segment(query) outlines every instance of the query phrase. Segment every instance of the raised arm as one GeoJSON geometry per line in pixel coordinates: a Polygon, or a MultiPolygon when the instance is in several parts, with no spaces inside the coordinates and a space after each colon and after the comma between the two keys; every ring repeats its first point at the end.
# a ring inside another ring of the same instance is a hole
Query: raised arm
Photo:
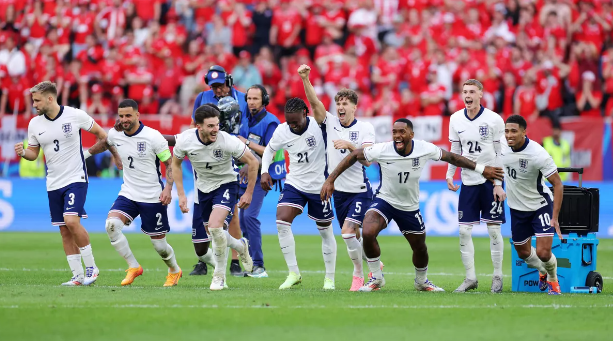
{"type": "Polygon", "coordinates": [[[360,148],[353,151],[346,157],[342,160],[334,170],[328,177],[323,186],[321,190],[320,195],[321,200],[326,201],[330,199],[334,191],[334,181],[346,170],[358,161],[366,160],[364,153],[364,149],[360,148]]]}
{"type": "Polygon", "coordinates": [[[298,72],[302,80],[306,95],[313,112],[314,117],[317,123],[320,124],[325,120],[326,114],[326,110],[324,105],[318,98],[315,92],[315,90],[309,79],[309,76],[311,68],[307,65],[303,64],[298,68],[298,72]]]}

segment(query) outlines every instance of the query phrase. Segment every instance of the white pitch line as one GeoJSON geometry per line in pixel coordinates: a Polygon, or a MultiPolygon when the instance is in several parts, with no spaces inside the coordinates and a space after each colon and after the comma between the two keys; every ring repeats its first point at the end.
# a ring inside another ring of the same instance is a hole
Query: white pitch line
{"type": "MultiPolygon", "coordinates": [[[[48,305],[49,308],[65,308],[69,309],[80,308],[84,308],[88,309],[93,308],[132,309],[157,309],[164,308],[187,309],[328,309],[332,308],[351,309],[454,309],[510,309],[514,308],[527,309],[565,309],[588,308],[601,308],[608,309],[613,308],[613,304],[603,305],[561,305],[557,304],[545,305],[456,305],[380,305],[336,306],[316,305],[308,306],[286,306],[286,307],[262,305],[230,305],[226,306],[220,305],[182,305],[178,304],[170,305],[156,305],[129,304],[125,305],[90,305],[86,306],[82,305],[48,305]]],[[[9,305],[5,306],[0,306],[0,309],[40,309],[40,306],[30,306],[9,305]]]]}

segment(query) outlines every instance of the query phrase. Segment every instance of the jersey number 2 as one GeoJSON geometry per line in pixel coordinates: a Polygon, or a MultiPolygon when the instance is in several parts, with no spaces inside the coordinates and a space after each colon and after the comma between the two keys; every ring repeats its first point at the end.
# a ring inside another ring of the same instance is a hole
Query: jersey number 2
{"type": "Polygon", "coordinates": [[[129,163],[129,168],[134,169],[133,162],[134,160],[132,156],[130,156],[128,157],[129,163]]]}

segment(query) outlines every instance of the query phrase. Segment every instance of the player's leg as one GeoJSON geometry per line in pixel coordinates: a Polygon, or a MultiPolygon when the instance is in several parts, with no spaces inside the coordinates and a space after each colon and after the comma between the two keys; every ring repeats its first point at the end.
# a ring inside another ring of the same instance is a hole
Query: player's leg
{"type": "Polygon", "coordinates": [[[506,220],[504,208],[504,202],[500,202],[496,201],[493,194],[494,184],[487,180],[481,187],[481,220],[487,224],[488,233],[490,238],[490,243],[491,257],[494,269],[492,280],[491,292],[496,293],[502,292],[503,284],[503,277],[502,268],[504,248],[504,243],[501,231],[501,226],[506,220]]]}
{"type": "Polygon", "coordinates": [[[341,234],[346,245],[348,254],[354,266],[353,276],[350,291],[357,291],[364,283],[363,264],[362,260],[363,256],[362,246],[359,240],[360,234],[360,229],[365,212],[370,202],[367,197],[362,198],[360,194],[343,193],[338,191],[334,193],[334,204],[337,218],[341,227],[341,234]]]}
{"type": "Polygon", "coordinates": [[[301,282],[301,277],[296,257],[295,240],[291,228],[294,218],[302,213],[307,201],[306,197],[302,196],[293,186],[286,184],[283,189],[279,197],[276,215],[276,221],[278,233],[279,244],[285,260],[288,267],[289,273],[284,283],[278,289],[288,289],[301,282]]]}
{"type": "MultiPolygon", "coordinates": [[[[241,232],[239,218],[239,214],[233,214],[228,229],[229,235],[233,237],[236,241],[241,239],[241,232]]],[[[230,266],[230,274],[234,276],[241,277],[245,276],[241,267],[238,258],[238,252],[233,248],[231,252],[232,254],[232,260],[230,266]]],[[[238,208],[236,204],[233,211],[238,213],[238,208]]]]}
{"type": "Polygon", "coordinates": [[[559,295],[561,292],[557,276],[557,260],[555,256],[552,252],[552,246],[554,234],[554,228],[550,225],[552,213],[552,208],[553,204],[548,199],[548,205],[543,207],[536,212],[532,221],[532,225],[536,239],[536,251],[538,258],[542,261],[543,265],[547,272],[548,293],[551,295],[559,295]]]}
{"type": "Polygon", "coordinates": [[[386,215],[385,208],[380,210],[383,200],[376,198],[375,199],[366,213],[362,226],[363,250],[367,258],[367,263],[372,275],[366,284],[357,291],[368,292],[378,290],[385,285],[385,281],[380,264],[380,257],[381,253],[379,245],[377,241],[377,237],[380,232],[387,227],[389,220],[386,215]]]}
{"type": "Polygon", "coordinates": [[[253,268],[252,273],[248,275],[252,277],[263,278],[268,277],[264,265],[262,247],[261,224],[258,218],[265,197],[267,193],[261,187],[259,183],[255,185],[251,205],[246,209],[240,210],[240,217],[239,222],[244,235],[249,241],[249,252],[253,260],[253,268]]]}
{"type": "Polygon", "coordinates": [[[547,272],[542,262],[537,255],[535,248],[531,246],[531,239],[534,234],[532,223],[535,217],[535,212],[527,212],[510,209],[511,217],[511,227],[513,244],[519,258],[525,261],[528,267],[537,269],[539,273],[539,288],[542,292],[547,289],[547,272]]]}
{"type": "MultiPolygon", "coordinates": [[[[199,261],[194,267],[194,268],[190,275],[206,275],[208,271],[207,265],[211,265],[214,269],[216,264],[213,256],[213,252],[209,246],[210,244],[210,238],[206,231],[201,208],[199,203],[194,203],[192,219],[192,241],[194,249],[199,261]]],[[[204,215],[207,219],[210,215],[210,211],[204,215]]]]}
{"type": "Polygon", "coordinates": [[[215,260],[217,265],[213,273],[213,278],[210,287],[211,290],[221,290],[224,288],[225,280],[225,276],[227,265],[227,249],[228,245],[227,240],[228,233],[223,228],[224,223],[230,211],[227,209],[218,206],[212,208],[208,221],[208,230],[213,242],[213,251],[215,260]]]}
{"type": "Polygon", "coordinates": [[[75,243],[72,234],[68,229],[63,223],[59,227],[63,245],[64,250],[67,257],[67,260],[73,276],[70,280],[61,285],[68,286],[77,286],[82,284],[84,280],[84,272],[83,267],[81,261],[81,256],[80,251],[78,247],[75,243]]]}
{"type": "Polygon", "coordinates": [[[308,216],[316,222],[318,230],[322,239],[322,253],[325,265],[325,275],[323,289],[326,290],[335,290],[335,273],[337,250],[337,246],[332,225],[332,220],[334,219],[334,215],[331,201],[326,201],[322,203],[319,194],[302,193],[307,198],[308,206],[308,216]]]}
{"type": "Polygon", "coordinates": [[[93,284],[96,280],[99,274],[99,270],[96,266],[88,233],[81,224],[81,217],[87,218],[84,206],[87,193],[87,183],[74,183],[65,187],[62,194],[63,198],[64,208],[63,216],[65,225],[71,233],[76,244],[79,247],[82,259],[86,269],[83,285],[88,285],[93,284]]]}
{"type": "Polygon", "coordinates": [[[121,283],[123,286],[132,284],[135,278],[143,274],[143,269],[137,261],[130,248],[127,238],[122,232],[125,226],[130,224],[139,214],[138,208],[134,202],[120,195],[115,201],[108,214],[105,224],[105,228],[111,244],[118,254],[126,260],[128,267],[126,276],[121,283]]]}
{"type": "Polygon", "coordinates": [[[460,249],[462,262],[465,268],[465,278],[463,282],[454,292],[464,292],[477,288],[478,284],[474,262],[474,245],[472,239],[472,233],[473,225],[480,225],[480,206],[479,197],[481,190],[481,186],[467,186],[462,184],[460,192],[458,205],[459,233],[460,249]]]}

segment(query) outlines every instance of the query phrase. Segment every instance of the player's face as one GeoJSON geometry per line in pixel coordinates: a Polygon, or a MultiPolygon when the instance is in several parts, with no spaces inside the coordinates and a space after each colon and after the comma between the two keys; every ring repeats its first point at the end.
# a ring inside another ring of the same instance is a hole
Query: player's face
{"type": "Polygon", "coordinates": [[[54,100],[55,99],[51,96],[44,96],[43,94],[36,92],[37,93],[32,93],[33,107],[37,110],[37,114],[40,115],[47,114],[51,108],[54,100]]]}
{"type": "Polygon", "coordinates": [[[353,122],[356,109],[356,105],[354,104],[346,98],[340,97],[336,103],[337,109],[337,114],[339,118],[342,125],[347,126],[353,122]]]}
{"type": "Polygon", "coordinates": [[[196,125],[200,133],[201,139],[205,142],[215,142],[219,131],[219,118],[217,117],[205,118],[203,122],[204,123],[196,125]]]}
{"type": "Polygon", "coordinates": [[[262,108],[263,107],[262,102],[262,96],[261,91],[262,90],[253,88],[248,90],[247,95],[247,104],[250,112],[254,113],[258,113],[262,108]]]}
{"type": "Polygon", "coordinates": [[[216,97],[221,98],[229,95],[230,89],[225,84],[215,83],[216,84],[212,84],[211,87],[216,97]]]}
{"type": "Polygon", "coordinates": [[[508,146],[512,148],[520,147],[524,142],[526,131],[516,123],[507,123],[505,126],[505,137],[507,141],[508,146]]]}
{"type": "Polygon", "coordinates": [[[467,110],[475,109],[480,107],[480,100],[483,96],[483,92],[476,86],[472,85],[465,85],[463,88],[462,97],[464,101],[467,110]]]}
{"type": "Polygon", "coordinates": [[[285,115],[286,122],[293,132],[301,132],[303,131],[305,126],[306,126],[306,113],[303,112],[289,113],[286,112],[285,115]]]}
{"type": "Polygon", "coordinates": [[[414,135],[413,131],[406,123],[402,122],[395,122],[393,126],[392,133],[394,143],[397,151],[403,154],[408,154],[406,153],[410,152],[405,149],[410,145],[414,135]]]}
{"type": "Polygon", "coordinates": [[[131,107],[126,107],[124,108],[119,108],[118,111],[119,120],[123,131],[132,132],[139,124],[139,113],[131,107]]]}

